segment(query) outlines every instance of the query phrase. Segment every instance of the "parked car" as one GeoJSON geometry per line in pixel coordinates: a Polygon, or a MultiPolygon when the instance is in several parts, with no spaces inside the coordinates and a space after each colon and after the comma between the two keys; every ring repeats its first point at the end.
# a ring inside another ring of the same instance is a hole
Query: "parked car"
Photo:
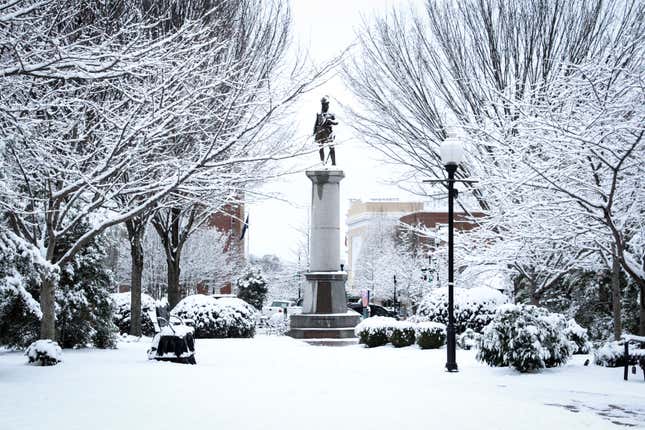
{"type": "Polygon", "coordinates": [[[273,315],[277,314],[286,315],[286,316],[296,314],[302,313],[302,306],[297,306],[295,300],[281,299],[281,300],[273,300],[269,306],[264,306],[260,315],[260,325],[264,325],[273,315]]]}
{"type": "MultiPolygon", "coordinates": [[[[369,304],[369,316],[379,316],[390,317],[398,319],[398,315],[397,315],[396,311],[387,309],[385,307],[375,304],[369,304]]],[[[361,303],[348,303],[348,308],[357,312],[362,315],[364,309],[361,303]]]]}

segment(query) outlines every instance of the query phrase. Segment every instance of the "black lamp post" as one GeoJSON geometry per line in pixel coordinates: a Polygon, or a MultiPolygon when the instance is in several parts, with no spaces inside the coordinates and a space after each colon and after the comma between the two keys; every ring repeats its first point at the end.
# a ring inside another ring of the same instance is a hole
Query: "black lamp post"
{"type": "Polygon", "coordinates": [[[393,302],[393,306],[398,316],[398,307],[397,288],[397,282],[396,275],[393,275],[394,293],[393,302]]]}
{"type": "Polygon", "coordinates": [[[447,357],[446,368],[449,372],[458,371],[458,367],[456,361],[456,336],[454,322],[454,237],[453,233],[454,227],[453,223],[454,189],[454,175],[457,168],[456,164],[445,165],[448,172],[448,312],[447,341],[447,357]]]}
{"type": "Polygon", "coordinates": [[[453,206],[456,195],[456,191],[453,186],[456,181],[465,182],[477,182],[469,180],[455,180],[455,173],[463,158],[463,148],[460,141],[456,137],[453,131],[449,131],[448,136],[442,143],[440,147],[441,158],[448,174],[447,180],[427,180],[422,182],[447,182],[448,190],[448,301],[447,351],[446,369],[450,372],[458,372],[458,367],[456,361],[456,336],[454,322],[454,255],[453,250],[454,240],[453,233],[454,229],[453,220],[453,206]]]}

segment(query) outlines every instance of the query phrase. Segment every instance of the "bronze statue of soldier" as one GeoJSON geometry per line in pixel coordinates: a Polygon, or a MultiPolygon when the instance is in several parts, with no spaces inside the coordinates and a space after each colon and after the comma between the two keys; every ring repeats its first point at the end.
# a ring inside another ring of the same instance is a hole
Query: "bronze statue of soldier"
{"type": "Polygon", "coordinates": [[[332,166],[336,166],[335,149],[333,144],[335,137],[332,126],[339,125],[333,113],[329,112],[329,96],[324,96],[321,100],[321,113],[317,113],[314,129],[314,138],[319,146],[319,153],[322,164],[326,164],[324,148],[327,144],[329,147],[329,156],[332,162],[332,166]]]}

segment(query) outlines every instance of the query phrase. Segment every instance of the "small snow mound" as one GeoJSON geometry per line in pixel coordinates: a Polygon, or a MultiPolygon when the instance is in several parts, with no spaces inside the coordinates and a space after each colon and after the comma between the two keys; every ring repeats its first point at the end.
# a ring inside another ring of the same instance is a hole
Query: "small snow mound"
{"type": "Polygon", "coordinates": [[[62,361],[62,348],[54,341],[47,339],[45,340],[39,340],[31,344],[26,350],[25,354],[28,358],[28,363],[33,365],[42,366],[52,366],[62,361]]]}

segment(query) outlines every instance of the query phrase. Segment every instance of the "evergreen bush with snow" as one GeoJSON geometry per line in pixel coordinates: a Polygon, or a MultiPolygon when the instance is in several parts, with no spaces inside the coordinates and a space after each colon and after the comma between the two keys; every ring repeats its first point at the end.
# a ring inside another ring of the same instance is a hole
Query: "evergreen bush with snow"
{"type": "Polygon", "coordinates": [[[482,335],[469,328],[464,331],[461,335],[457,336],[457,344],[461,349],[465,350],[469,350],[473,348],[478,347],[477,346],[482,335]]]}
{"type": "Polygon", "coordinates": [[[591,349],[591,344],[589,340],[588,331],[584,328],[577,324],[577,323],[574,319],[570,319],[567,323],[566,327],[565,332],[566,337],[571,341],[575,343],[576,347],[574,354],[588,354],[591,349]]]}
{"type": "MultiPolygon", "coordinates": [[[[131,292],[115,293],[110,295],[113,303],[114,309],[113,319],[114,323],[118,328],[120,334],[129,334],[131,321],[131,292]]],[[[143,336],[151,337],[155,335],[155,326],[153,318],[156,319],[156,302],[152,297],[142,292],[141,297],[141,326],[143,336]]]]}
{"type": "Polygon", "coordinates": [[[414,344],[415,340],[415,324],[409,322],[401,321],[395,321],[390,328],[388,340],[395,347],[404,347],[409,346],[414,344]]]}
{"type": "Polygon", "coordinates": [[[255,335],[256,309],[241,299],[233,298],[226,298],[216,299],[210,296],[196,294],[186,297],[176,305],[171,314],[185,320],[191,320],[195,331],[195,338],[249,338],[255,335]]]}
{"type": "Polygon", "coordinates": [[[444,324],[435,322],[421,322],[416,325],[416,344],[422,349],[436,349],[442,347],[446,341],[446,327],[444,324]]]}
{"type": "MultiPolygon", "coordinates": [[[[0,344],[12,347],[25,348],[39,338],[41,312],[39,304],[40,283],[44,276],[56,277],[58,286],[55,293],[56,329],[56,339],[63,348],[80,347],[91,345],[101,348],[116,347],[116,328],[112,322],[112,305],[109,299],[109,290],[111,283],[111,273],[102,265],[106,255],[106,245],[101,237],[97,237],[83,248],[70,263],[66,264],[58,270],[54,270],[40,255],[38,251],[11,233],[3,230],[0,234],[0,344]]],[[[54,250],[61,253],[67,242],[83,234],[89,226],[80,225],[58,239],[59,246],[54,250]]]]}
{"type": "Polygon", "coordinates": [[[476,358],[492,366],[511,366],[521,372],[528,372],[547,367],[554,367],[566,363],[576,349],[575,343],[569,340],[565,334],[566,320],[561,314],[551,313],[544,309],[529,305],[516,305],[509,304],[499,307],[492,322],[485,328],[479,343],[479,351],[476,358]]]}
{"type": "Polygon", "coordinates": [[[56,342],[46,339],[48,340],[38,340],[29,345],[25,353],[28,358],[28,363],[33,365],[42,366],[52,366],[62,361],[62,351],[60,346],[56,342]]]}
{"type": "MultiPolygon", "coordinates": [[[[462,333],[469,328],[479,333],[492,321],[496,310],[499,306],[508,302],[507,297],[498,291],[488,287],[476,287],[471,289],[461,288],[454,288],[454,308],[455,328],[457,333],[462,333]]],[[[429,294],[425,296],[417,312],[420,319],[448,324],[448,292],[446,288],[432,289],[429,294]]]]}
{"type": "Polygon", "coordinates": [[[39,321],[42,315],[40,305],[34,296],[37,292],[41,276],[58,276],[41,256],[38,250],[6,229],[0,223],[0,345],[16,348],[25,348],[39,338],[39,321]]]}
{"type": "Polygon", "coordinates": [[[387,344],[390,330],[394,327],[397,322],[394,318],[376,316],[374,317],[366,318],[355,327],[355,334],[359,339],[359,343],[371,348],[387,344]]]}
{"type": "Polygon", "coordinates": [[[239,299],[243,300],[253,306],[258,310],[261,310],[267,295],[268,291],[267,283],[262,274],[260,269],[252,268],[242,277],[238,279],[236,283],[237,287],[237,295],[239,299]]]}
{"type": "MultiPolygon", "coordinates": [[[[607,367],[620,367],[625,365],[624,354],[624,345],[617,341],[609,341],[602,344],[597,348],[593,350],[594,363],[597,365],[607,367]]],[[[635,360],[627,364],[633,365],[636,364],[635,360]]]]}
{"type": "MultiPolygon", "coordinates": [[[[60,345],[65,348],[92,346],[100,348],[116,348],[117,328],[113,322],[113,309],[109,291],[113,284],[112,273],[102,264],[107,255],[107,244],[103,236],[98,236],[87,244],[81,251],[77,253],[72,261],[61,268],[59,286],[56,290],[56,318],[57,338],[60,345]]],[[[80,225],[66,236],[58,239],[59,248],[56,252],[62,252],[78,237],[83,234],[89,229],[89,225],[80,225]]]]}

